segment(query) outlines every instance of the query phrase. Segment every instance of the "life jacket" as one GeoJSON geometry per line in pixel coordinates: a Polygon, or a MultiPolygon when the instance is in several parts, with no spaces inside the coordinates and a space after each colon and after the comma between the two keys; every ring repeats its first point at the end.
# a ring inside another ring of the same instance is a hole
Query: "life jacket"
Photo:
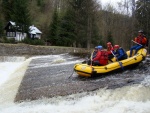
{"type": "Polygon", "coordinates": [[[94,51],[92,59],[94,60],[92,61],[99,61],[99,59],[101,55],[101,51],[99,50],[95,51],[94,51]]]}
{"type": "Polygon", "coordinates": [[[149,39],[144,35],[145,39],[146,37],[147,43],[144,45],[148,47],[149,43],[149,39]]]}
{"type": "Polygon", "coordinates": [[[112,45],[111,46],[107,48],[107,52],[109,56],[110,55],[113,53],[110,52],[114,50],[114,49],[112,45]]]}
{"type": "Polygon", "coordinates": [[[139,36],[135,38],[135,41],[138,43],[143,45],[144,47],[147,43],[147,38],[143,36],[139,36]]]}
{"type": "Polygon", "coordinates": [[[100,59],[99,61],[101,65],[107,65],[108,63],[108,52],[103,50],[102,52],[101,50],[101,54],[100,59]]]}
{"type": "Polygon", "coordinates": [[[123,48],[120,47],[120,48],[116,50],[115,54],[118,60],[122,59],[123,58],[127,58],[127,55],[123,48]]]}
{"type": "Polygon", "coordinates": [[[108,63],[108,52],[106,51],[102,51],[98,50],[96,55],[94,59],[93,57],[93,61],[99,61],[100,65],[107,65],[108,63]]]}

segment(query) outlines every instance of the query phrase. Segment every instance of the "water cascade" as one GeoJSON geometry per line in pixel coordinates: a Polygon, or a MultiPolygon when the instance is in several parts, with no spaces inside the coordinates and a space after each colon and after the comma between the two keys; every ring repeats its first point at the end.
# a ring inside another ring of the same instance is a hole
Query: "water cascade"
{"type": "MultiPolygon", "coordinates": [[[[95,91],[79,93],[66,96],[61,96],[50,98],[46,98],[44,97],[40,99],[32,101],[27,100],[25,101],[19,102],[21,103],[14,102],[14,99],[17,93],[18,89],[19,86],[21,82],[25,72],[32,58],[28,58],[30,59],[22,60],[19,62],[6,61],[0,62],[0,113],[54,113],[150,113],[150,77],[149,75],[145,76],[145,78],[140,84],[136,84],[114,89],[101,88],[101,89],[95,91]]],[[[57,60],[59,61],[54,61],[56,64],[61,63],[62,65],[63,60],[57,60]]],[[[73,64],[75,62],[69,61],[73,64]]],[[[36,64],[33,68],[37,66],[36,64]]]]}

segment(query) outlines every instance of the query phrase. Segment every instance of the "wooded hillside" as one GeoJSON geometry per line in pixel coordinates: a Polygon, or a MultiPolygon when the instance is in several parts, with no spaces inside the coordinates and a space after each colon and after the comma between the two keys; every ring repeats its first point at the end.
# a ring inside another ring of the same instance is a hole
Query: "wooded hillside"
{"type": "Polygon", "coordinates": [[[150,0],[138,0],[135,4],[135,0],[124,0],[124,2],[119,2],[117,6],[118,7],[114,7],[110,4],[103,6],[96,0],[0,0],[0,37],[4,37],[4,28],[8,21],[13,21],[19,24],[22,24],[27,26],[34,25],[39,28],[42,32],[42,40],[44,40],[47,45],[64,46],[71,46],[78,47],[91,48],[97,45],[102,45],[105,47],[107,42],[110,41],[114,44],[118,44],[125,48],[125,49],[129,49],[132,43],[131,40],[136,36],[139,29],[143,29],[148,38],[150,35],[150,24],[149,20],[150,16],[150,0]]]}

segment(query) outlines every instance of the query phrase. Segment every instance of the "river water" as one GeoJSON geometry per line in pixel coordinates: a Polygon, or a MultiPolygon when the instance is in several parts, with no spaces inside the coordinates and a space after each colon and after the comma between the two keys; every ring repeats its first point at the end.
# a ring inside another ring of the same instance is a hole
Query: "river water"
{"type": "MultiPolygon", "coordinates": [[[[21,103],[14,102],[15,97],[17,93],[19,86],[22,80],[26,70],[29,64],[32,59],[36,59],[42,57],[50,57],[50,55],[48,56],[42,56],[34,57],[26,59],[23,57],[11,57],[3,58],[0,63],[0,113],[150,113],[150,73],[146,73],[144,79],[140,83],[113,89],[101,88],[95,91],[78,93],[66,96],[61,96],[50,98],[46,98],[44,97],[40,99],[31,101],[28,100],[20,102],[21,103]]],[[[67,62],[70,63],[74,64],[81,61],[82,60],[71,60],[67,62]]],[[[63,60],[61,58],[61,54],[56,56],[62,60],[58,60],[57,65],[59,61],[63,66],[63,60]]],[[[45,65],[49,66],[46,63],[45,65]]],[[[67,65],[65,62],[64,64],[67,65]]],[[[78,75],[73,75],[76,76],[78,75]]]]}

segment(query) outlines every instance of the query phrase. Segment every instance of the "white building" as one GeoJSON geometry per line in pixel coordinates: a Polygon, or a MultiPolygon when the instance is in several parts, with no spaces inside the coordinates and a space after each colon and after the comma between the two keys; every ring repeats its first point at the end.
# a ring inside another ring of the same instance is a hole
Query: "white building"
{"type": "Polygon", "coordinates": [[[26,39],[27,33],[23,33],[21,28],[18,26],[16,26],[16,23],[11,21],[9,21],[5,28],[6,32],[6,36],[8,39],[13,38],[15,38],[16,41],[20,41],[24,39],[25,37],[26,39]]]}
{"type": "MultiPolygon", "coordinates": [[[[21,41],[25,39],[27,37],[27,33],[23,32],[23,29],[21,27],[23,26],[17,26],[15,22],[9,21],[5,28],[6,32],[6,37],[9,39],[13,38],[17,41],[21,41]]],[[[41,39],[41,35],[42,33],[39,29],[32,25],[32,26],[29,27],[29,31],[30,37],[31,38],[41,39]]]]}
{"type": "Polygon", "coordinates": [[[38,28],[33,25],[29,27],[29,33],[31,38],[34,38],[41,39],[41,35],[42,33],[38,28]]]}

